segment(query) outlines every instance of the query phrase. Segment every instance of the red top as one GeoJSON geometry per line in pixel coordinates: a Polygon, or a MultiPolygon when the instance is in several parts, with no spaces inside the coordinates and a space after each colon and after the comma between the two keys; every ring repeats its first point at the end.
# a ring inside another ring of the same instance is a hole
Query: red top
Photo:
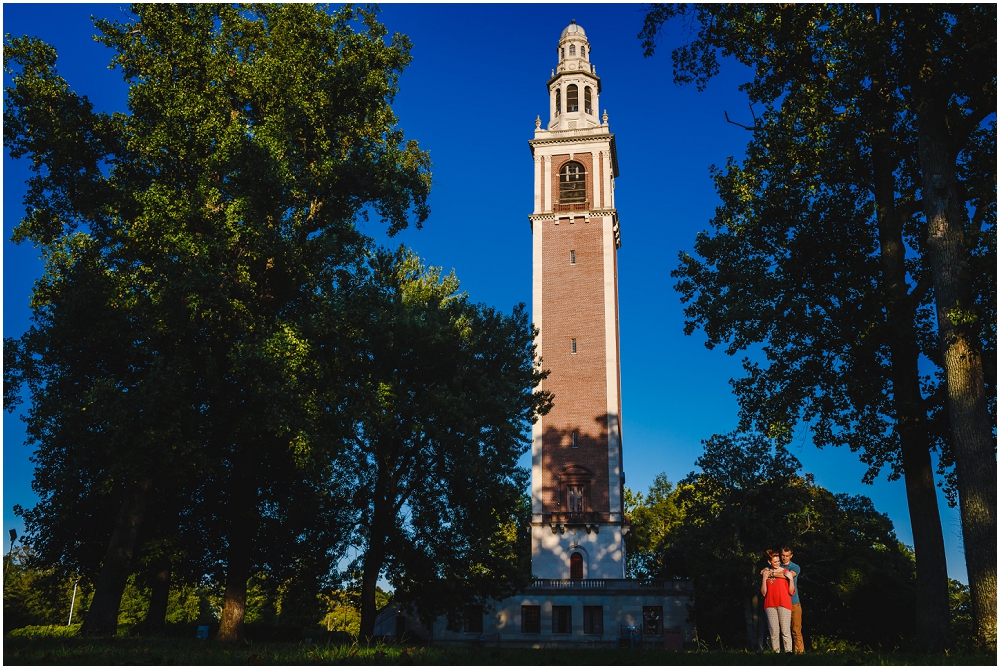
{"type": "Polygon", "coordinates": [[[791,597],[788,591],[790,583],[788,579],[782,576],[768,579],[767,584],[767,591],[764,602],[764,608],[782,608],[792,610],[791,597]]]}

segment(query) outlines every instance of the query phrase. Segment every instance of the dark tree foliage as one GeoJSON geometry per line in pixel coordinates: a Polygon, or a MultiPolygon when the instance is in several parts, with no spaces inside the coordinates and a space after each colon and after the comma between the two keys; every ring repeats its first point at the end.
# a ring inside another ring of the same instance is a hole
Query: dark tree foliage
{"type": "Polygon", "coordinates": [[[392,581],[399,604],[417,604],[420,616],[428,620],[445,613],[457,625],[464,604],[502,598],[528,581],[517,545],[524,524],[522,499],[528,474],[516,464],[531,442],[525,436],[538,414],[549,410],[550,394],[533,390],[545,376],[536,366],[533,332],[522,304],[510,316],[468,300],[453,273],[442,277],[440,269],[423,267],[413,253],[403,248],[394,253],[380,251],[372,254],[369,275],[349,302],[356,307],[350,318],[356,325],[354,385],[346,405],[354,423],[340,471],[349,477],[357,542],[362,548],[356,568],[362,572],[361,635],[370,638],[374,629],[376,583],[384,573],[392,581]]]}
{"type": "Polygon", "coordinates": [[[909,612],[915,604],[914,567],[911,552],[896,539],[890,520],[875,510],[868,498],[834,494],[814,484],[812,474],[800,474],[800,464],[785,448],[759,435],[716,435],[705,442],[705,454],[695,462],[701,471],[691,473],[674,488],[659,478],[645,499],[655,501],[649,507],[640,500],[631,513],[634,534],[646,539],[634,547],[642,567],[635,575],[659,578],[693,578],[697,594],[692,611],[700,639],[710,645],[720,640],[724,647],[742,646],[763,649],[767,628],[759,586],[759,571],[765,564],[764,550],[790,545],[802,571],[798,582],[804,613],[805,638],[820,636],[889,649],[914,639],[914,624],[909,612]]]}
{"type": "Polygon", "coordinates": [[[97,21],[98,40],[114,51],[112,61],[129,84],[129,113],[99,114],[56,73],[54,49],[34,38],[5,36],[4,64],[14,83],[5,92],[4,143],[11,156],[32,161],[25,217],[15,230],[14,241],[32,243],[42,251],[47,270],[33,297],[34,325],[21,340],[5,342],[5,400],[10,408],[22,384],[29,389],[28,432],[35,448],[37,508],[24,512],[29,532],[51,558],[59,555],[91,574],[103,559],[85,632],[114,635],[118,608],[129,572],[166,560],[213,566],[227,588],[220,638],[239,638],[249,576],[257,569],[325,568],[344,536],[338,506],[326,486],[335,451],[327,440],[317,447],[313,396],[329,381],[315,378],[324,352],[311,346],[321,314],[336,312],[342,284],[364,245],[353,219],[370,211],[383,219],[391,233],[425,219],[429,160],[413,141],[405,142],[390,107],[400,71],[409,61],[409,41],[399,34],[390,39],[371,11],[351,8],[330,12],[307,5],[135,5],[129,22],[97,21]]]}
{"type": "Polygon", "coordinates": [[[932,651],[948,643],[947,572],[928,447],[938,446],[944,467],[950,494],[959,493],[968,566],[979,613],[981,643],[995,644],[995,320],[995,101],[995,6],[768,5],[657,6],[650,8],[641,37],[650,56],[657,34],[671,17],[694,18],[693,40],[674,52],[675,81],[705,86],[719,68],[719,53],[754,67],[754,79],[743,86],[753,103],[765,107],[753,126],[746,159],[713,172],[722,201],[709,233],[702,234],[675,274],[687,304],[688,331],[703,327],[711,345],[727,343],[730,354],[762,342],[765,363],[747,363],[747,377],[734,383],[743,409],[743,424],[786,439],[800,420],[810,425],[816,445],[849,445],[869,467],[869,480],[888,464],[891,477],[904,473],[917,558],[919,639],[932,651]],[[921,355],[941,370],[930,377],[920,375],[921,355]]]}

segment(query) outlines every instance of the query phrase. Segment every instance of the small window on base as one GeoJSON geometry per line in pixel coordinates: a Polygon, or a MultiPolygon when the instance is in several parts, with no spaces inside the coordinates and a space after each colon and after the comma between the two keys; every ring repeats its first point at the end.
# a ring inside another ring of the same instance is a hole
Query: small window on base
{"type": "Polygon", "coordinates": [[[576,354],[577,352],[577,341],[575,338],[571,339],[571,353],[576,354]]]}
{"type": "Polygon", "coordinates": [[[552,634],[570,634],[572,631],[572,606],[552,606],[552,634]]]}
{"type": "Polygon", "coordinates": [[[575,254],[575,250],[571,250],[570,253],[570,264],[576,264],[575,254]]]}
{"type": "Polygon", "coordinates": [[[466,605],[464,613],[464,632],[469,633],[477,633],[481,634],[483,631],[483,620],[484,610],[482,605],[466,605]]]}
{"type": "Polygon", "coordinates": [[[662,634],[663,626],[663,606],[643,606],[643,635],[658,635],[662,634]]]}
{"type": "Polygon", "coordinates": [[[540,633],[541,629],[540,620],[540,606],[535,605],[533,606],[521,606],[521,633],[540,633]]]}
{"type": "Polygon", "coordinates": [[[583,606],[584,622],[584,634],[603,635],[603,606],[583,606]]]}

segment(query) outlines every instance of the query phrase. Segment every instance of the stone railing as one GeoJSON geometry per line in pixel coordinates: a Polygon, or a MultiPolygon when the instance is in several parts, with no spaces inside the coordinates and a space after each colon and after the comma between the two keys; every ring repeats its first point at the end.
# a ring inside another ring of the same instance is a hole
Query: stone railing
{"type": "Polygon", "coordinates": [[[660,590],[665,589],[686,590],[692,587],[690,581],[680,580],[654,579],[535,579],[530,588],[563,589],[603,589],[626,590],[660,590]]]}

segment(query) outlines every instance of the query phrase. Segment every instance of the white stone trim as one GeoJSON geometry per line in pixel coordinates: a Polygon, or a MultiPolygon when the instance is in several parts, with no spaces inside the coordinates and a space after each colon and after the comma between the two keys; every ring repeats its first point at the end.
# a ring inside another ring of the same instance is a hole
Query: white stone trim
{"type": "Polygon", "coordinates": [[[552,212],[552,186],[551,163],[551,155],[543,155],[543,162],[542,181],[544,189],[544,212],[552,212]]]}
{"type": "MultiPolygon", "coordinates": [[[[543,282],[542,278],[543,238],[545,225],[533,226],[532,249],[533,270],[532,275],[532,314],[534,323],[538,329],[538,333],[535,338],[536,352],[540,356],[542,349],[542,310],[543,306],[542,295],[543,282]]],[[[543,478],[542,463],[542,451],[543,417],[539,417],[537,421],[532,425],[532,479],[531,483],[532,499],[532,514],[541,514],[543,509],[542,496],[542,482],[543,478]]],[[[543,157],[541,164],[543,176],[546,162],[543,157]]],[[[551,180],[541,179],[545,184],[551,180]]],[[[539,189],[536,186],[536,200],[539,189]]],[[[540,389],[544,387],[544,380],[540,389]]]]}
{"type": "Polygon", "coordinates": [[[543,160],[541,156],[536,156],[533,161],[534,165],[534,203],[533,212],[539,212],[541,209],[541,192],[542,168],[543,160]]]}
{"type": "Polygon", "coordinates": [[[622,529],[620,524],[594,524],[597,531],[589,531],[581,526],[564,526],[554,532],[549,524],[533,521],[531,526],[532,572],[536,578],[557,579],[570,579],[570,556],[576,550],[584,555],[585,579],[624,579],[624,557],[622,529]]]}
{"type": "Polygon", "coordinates": [[[618,361],[617,331],[615,301],[616,278],[615,273],[615,258],[616,248],[611,217],[603,217],[604,278],[606,374],[608,428],[608,466],[610,511],[614,519],[616,515],[620,519],[623,512],[621,482],[621,440],[617,377],[618,361]]]}

